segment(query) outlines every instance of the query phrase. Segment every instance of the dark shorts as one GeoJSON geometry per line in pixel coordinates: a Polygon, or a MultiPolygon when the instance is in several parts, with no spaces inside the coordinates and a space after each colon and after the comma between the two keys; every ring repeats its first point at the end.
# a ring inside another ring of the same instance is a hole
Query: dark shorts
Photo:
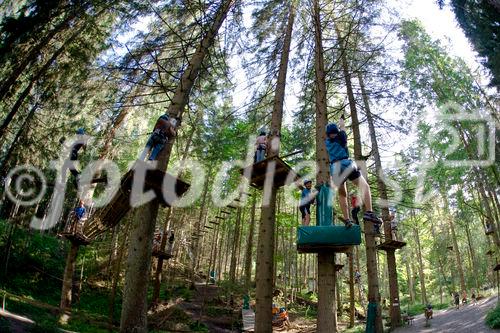
{"type": "Polygon", "coordinates": [[[355,180],[361,176],[360,170],[352,160],[348,159],[343,160],[334,162],[335,163],[330,163],[330,174],[332,178],[334,183],[337,187],[341,185],[348,179],[352,181],[355,180]],[[338,170],[340,166],[340,171],[338,170]]]}
{"type": "Polygon", "coordinates": [[[305,204],[307,205],[299,206],[299,209],[302,215],[302,219],[304,219],[308,213],[310,215],[311,213],[310,208],[310,204],[305,204]]]}

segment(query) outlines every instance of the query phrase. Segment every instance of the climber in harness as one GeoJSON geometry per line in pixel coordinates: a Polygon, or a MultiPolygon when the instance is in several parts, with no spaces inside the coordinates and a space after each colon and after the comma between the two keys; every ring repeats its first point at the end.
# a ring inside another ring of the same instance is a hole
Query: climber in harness
{"type": "Polygon", "coordinates": [[[148,160],[152,161],[157,159],[159,153],[162,151],[169,139],[176,135],[176,127],[178,119],[172,118],[166,113],[161,116],[157,120],[152,133],[148,140],[144,149],[139,158],[139,160],[144,160],[149,153],[150,153],[148,160]]]}
{"type": "Polygon", "coordinates": [[[301,192],[301,197],[299,207],[302,217],[302,225],[308,226],[310,223],[310,218],[311,212],[310,208],[311,204],[314,204],[314,199],[317,193],[317,191],[312,190],[312,181],[307,179],[303,180],[303,186],[299,184],[297,185],[301,192]]]}
{"type": "MultiPolygon", "coordinates": [[[[86,144],[84,143],[84,139],[85,131],[83,128],[79,128],[76,133],[77,135],[78,142],[73,145],[71,149],[70,158],[71,161],[77,161],[79,156],[80,151],[86,149],[86,144]]],[[[78,179],[80,172],[74,168],[70,168],[70,171],[75,178],[78,179]]]]}
{"type": "Polygon", "coordinates": [[[257,163],[265,159],[267,147],[267,138],[265,130],[261,130],[259,135],[256,139],[256,143],[255,144],[256,150],[255,154],[254,163],[257,163]]]}
{"type": "Polygon", "coordinates": [[[354,277],[355,283],[358,283],[359,284],[361,280],[361,275],[359,271],[359,270],[356,269],[355,274],[354,272],[354,277]]]}
{"type": "Polygon", "coordinates": [[[167,254],[172,254],[174,241],[175,241],[174,230],[170,230],[169,233],[169,235],[167,247],[167,254]]]}
{"type": "Polygon", "coordinates": [[[326,142],[326,148],[329,155],[331,179],[333,183],[338,189],[340,206],[346,227],[350,227],[353,223],[349,218],[347,197],[345,181],[349,178],[360,190],[363,200],[365,211],[363,219],[374,223],[375,234],[380,234],[380,226],[382,222],[378,216],[372,210],[372,204],[370,188],[367,182],[361,174],[355,163],[350,159],[347,144],[347,137],[344,116],[342,115],[339,121],[339,125],[332,123],[327,126],[326,131],[327,137],[326,142]]]}
{"type": "Polygon", "coordinates": [[[396,209],[393,207],[392,207],[388,209],[390,213],[389,217],[391,229],[391,236],[393,240],[398,240],[398,223],[399,223],[398,219],[396,215],[396,209]]]}
{"type": "Polygon", "coordinates": [[[83,200],[79,200],[79,204],[74,210],[74,216],[76,224],[75,229],[76,227],[75,231],[78,233],[81,233],[83,229],[83,225],[85,220],[86,220],[86,208],[83,200]]]}

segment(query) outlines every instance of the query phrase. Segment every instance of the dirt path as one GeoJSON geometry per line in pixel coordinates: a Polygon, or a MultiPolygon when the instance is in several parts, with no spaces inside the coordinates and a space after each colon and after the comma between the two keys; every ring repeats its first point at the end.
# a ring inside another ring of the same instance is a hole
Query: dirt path
{"type": "Polygon", "coordinates": [[[485,318],[488,311],[496,305],[496,296],[485,299],[480,300],[477,305],[467,305],[457,310],[453,308],[439,311],[435,311],[430,327],[424,327],[425,323],[425,320],[423,315],[416,316],[413,325],[395,330],[396,333],[410,333],[414,332],[435,333],[453,332],[454,333],[467,333],[500,332],[489,328],[485,325],[485,318]]]}

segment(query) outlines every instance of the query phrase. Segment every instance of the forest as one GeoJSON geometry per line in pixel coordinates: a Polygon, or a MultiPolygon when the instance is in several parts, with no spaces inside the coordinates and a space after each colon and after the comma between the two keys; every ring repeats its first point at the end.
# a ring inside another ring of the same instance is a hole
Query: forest
{"type": "Polygon", "coordinates": [[[303,333],[364,332],[493,332],[500,328],[500,122],[500,1],[496,0],[182,0],[4,0],[0,2],[0,270],[0,332],[119,332],[123,333],[170,332],[286,332],[303,333]]]}

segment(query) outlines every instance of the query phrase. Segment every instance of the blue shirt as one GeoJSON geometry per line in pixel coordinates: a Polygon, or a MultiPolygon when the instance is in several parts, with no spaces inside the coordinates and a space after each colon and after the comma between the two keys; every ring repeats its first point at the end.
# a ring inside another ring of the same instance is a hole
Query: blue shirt
{"type": "Polygon", "coordinates": [[[82,219],[84,215],[86,210],[85,207],[77,207],[76,209],[75,207],[74,213],[75,211],[75,215],[78,219],[82,219]]]}
{"type": "Polygon", "coordinates": [[[303,188],[301,194],[300,206],[305,206],[303,205],[311,204],[312,202],[311,198],[310,200],[311,190],[307,188],[303,188]]]}
{"type": "Polygon", "coordinates": [[[327,151],[329,156],[330,162],[331,163],[349,158],[349,153],[347,147],[347,136],[345,132],[341,130],[334,138],[327,138],[325,142],[327,151]]]}

